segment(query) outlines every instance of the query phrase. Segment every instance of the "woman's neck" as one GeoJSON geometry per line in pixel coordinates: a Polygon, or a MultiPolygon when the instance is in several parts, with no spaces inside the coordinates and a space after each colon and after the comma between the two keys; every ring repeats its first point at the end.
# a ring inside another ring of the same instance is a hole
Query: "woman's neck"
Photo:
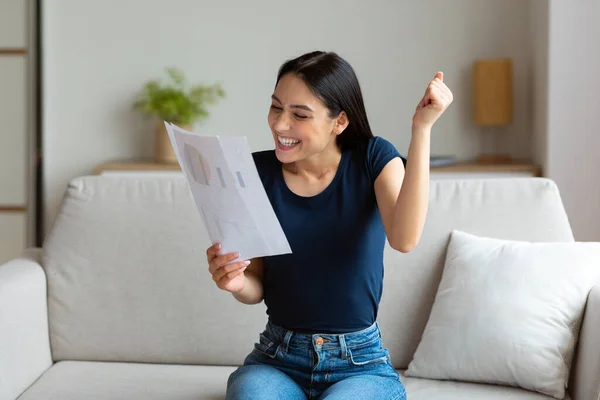
{"type": "Polygon", "coordinates": [[[321,179],[337,169],[341,160],[342,152],[335,144],[331,149],[327,149],[306,159],[283,165],[285,170],[291,173],[311,180],[314,179],[321,179]]]}

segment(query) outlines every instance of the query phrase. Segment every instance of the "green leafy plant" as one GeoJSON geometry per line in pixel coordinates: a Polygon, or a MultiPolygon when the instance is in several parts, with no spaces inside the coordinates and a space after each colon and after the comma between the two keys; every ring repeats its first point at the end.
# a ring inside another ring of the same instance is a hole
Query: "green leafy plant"
{"type": "Polygon", "coordinates": [[[179,69],[171,67],[165,69],[169,79],[166,83],[156,80],[148,81],[134,103],[134,108],[149,116],[154,116],[169,122],[188,125],[204,119],[210,116],[206,106],[214,104],[226,94],[220,84],[206,85],[189,85],[183,72],[179,69]]]}

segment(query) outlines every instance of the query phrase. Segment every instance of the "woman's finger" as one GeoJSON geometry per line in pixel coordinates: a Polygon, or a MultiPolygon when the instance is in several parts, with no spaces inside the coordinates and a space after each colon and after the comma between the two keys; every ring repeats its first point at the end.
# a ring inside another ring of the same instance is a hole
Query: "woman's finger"
{"type": "Polygon", "coordinates": [[[208,262],[210,263],[218,254],[219,250],[220,252],[221,247],[220,243],[216,243],[208,248],[206,252],[208,262]]]}
{"type": "Polygon", "coordinates": [[[437,80],[433,86],[432,92],[439,101],[442,106],[447,107],[452,101],[452,95],[448,88],[441,82],[437,80]]]}
{"type": "Polygon", "coordinates": [[[240,253],[238,252],[231,252],[233,253],[222,254],[224,255],[219,255],[215,258],[213,263],[220,267],[240,257],[240,253]]]}
{"type": "Polygon", "coordinates": [[[440,94],[446,101],[451,102],[452,100],[452,93],[450,90],[442,81],[434,80],[433,83],[436,88],[438,88],[440,94]]]}
{"type": "Polygon", "coordinates": [[[229,281],[240,275],[242,275],[246,269],[247,268],[241,268],[243,269],[236,270],[231,272],[227,274],[222,278],[221,279],[220,283],[222,284],[226,283],[223,281],[229,281]]]}
{"type": "Polygon", "coordinates": [[[239,257],[239,253],[235,252],[236,253],[230,253],[216,256],[209,265],[209,271],[212,275],[213,274],[221,267],[226,264],[234,260],[239,257]]]}
{"type": "Polygon", "coordinates": [[[218,282],[225,276],[233,272],[240,272],[241,269],[245,270],[251,261],[248,260],[229,264],[217,269],[213,275],[213,279],[218,282]]]}

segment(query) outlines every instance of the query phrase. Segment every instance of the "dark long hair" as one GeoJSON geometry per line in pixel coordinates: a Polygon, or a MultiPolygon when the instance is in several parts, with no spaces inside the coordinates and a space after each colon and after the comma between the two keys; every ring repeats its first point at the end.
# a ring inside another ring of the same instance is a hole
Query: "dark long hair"
{"type": "Polygon", "coordinates": [[[341,111],[345,112],[349,121],[347,128],[336,138],[336,143],[342,151],[354,147],[361,142],[365,142],[373,136],[368,120],[358,79],[353,69],[349,63],[334,52],[313,51],[287,61],[279,68],[276,85],[285,74],[292,73],[304,81],[309,88],[325,105],[329,110],[331,119],[338,116],[341,111]]]}

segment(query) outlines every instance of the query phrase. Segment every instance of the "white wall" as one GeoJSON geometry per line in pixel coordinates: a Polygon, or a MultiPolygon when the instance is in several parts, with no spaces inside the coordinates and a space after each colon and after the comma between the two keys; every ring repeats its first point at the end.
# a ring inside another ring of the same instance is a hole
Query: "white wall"
{"type": "Polygon", "coordinates": [[[433,153],[454,155],[463,160],[477,155],[481,138],[478,130],[471,122],[471,62],[478,57],[513,57],[515,72],[515,124],[506,133],[510,151],[517,157],[527,156],[531,149],[529,25],[529,3],[519,0],[344,1],[340,0],[289,2],[266,0],[221,2],[217,1],[178,0],[155,2],[144,0],[108,0],[95,2],[76,0],[43,0],[43,62],[45,221],[47,230],[55,215],[67,182],[77,176],[90,173],[97,164],[112,159],[134,158],[152,155],[153,142],[150,125],[130,109],[133,96],[146,80],[157,77],[167,65],[180,66],[194,82],[223,82],[229,96],[214,108],[209,121],[198,128],[202,133],[247,135],[253,150],[271,148],[272,144],[266,121],[267,108],[277,69],[284,60],[314,49],[333,50],[349,60],[355,68],[362,84],[371,123],[375,133],[392,141],[402,152],[406,152],[409,142],[411,115],[428,82],[438,70],[443,70],[448,84],[455,93],[455,102],[438,124],[432,146],[433,153]]]}
{"type": "Polygon", "coordinates": [[[548,110],[547,143],[547,175],[557,182],[577,240],[593,240],[600,241],[600,105],[600,79],[598,78],[600,69],[600,54],[598,42],[600,38],[600,3],[596,0],[580,0],[575,2],[560,0],[550,0],[549,19],[548,110]]]}

